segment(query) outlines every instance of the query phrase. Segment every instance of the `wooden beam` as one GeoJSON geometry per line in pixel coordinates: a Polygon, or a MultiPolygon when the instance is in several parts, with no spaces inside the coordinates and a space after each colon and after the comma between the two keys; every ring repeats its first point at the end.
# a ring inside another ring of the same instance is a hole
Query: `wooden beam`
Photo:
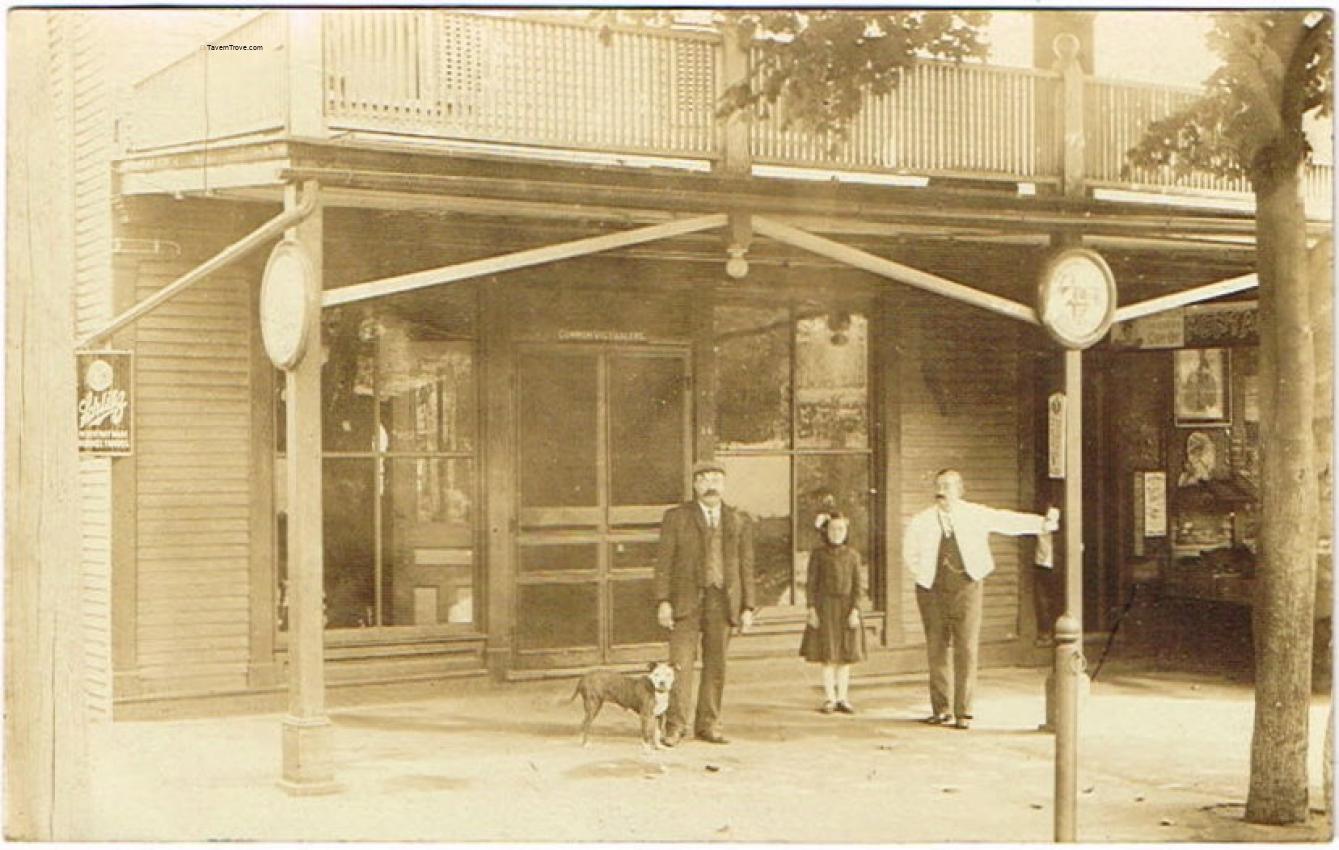
{"type": "Polygon", "coordinates": [[[1120,307],[1115,312],[1115,322],[1126,321],[1244,291],[1259,287],[1259,282],[1257,274],[1248,274],[1179,292],[1120,307]]]}
{"type": "Polygon", "coordinates": [[[1007,317],[1033,324],[1040,324],[1035,310],[1031,307],[943,278],[759,216],[753,216],[754,230],[773,239],[918,288],[1007,317]]]}
{"type": "Polygon", "coordinates": [[[214,256],[154,294],[113,318],[96,331],[79,340],[75,346],[76,350],[85,348],[137,320],[214,272],[228,265],[278,237],[287,229],[294,226],[309,216],[315,208],[315,195],[305,196],[300,205],[286,210],[242,239],[225,248],[214,256]]]}
{"type": "Polygon", "coordinates": [[[323,293],[321,306],[330,307],[395,294],[582,256],[724,226],[728,221],[727,214],[714,214],[536,248],[499,256],[337,288],[323,293]]]}

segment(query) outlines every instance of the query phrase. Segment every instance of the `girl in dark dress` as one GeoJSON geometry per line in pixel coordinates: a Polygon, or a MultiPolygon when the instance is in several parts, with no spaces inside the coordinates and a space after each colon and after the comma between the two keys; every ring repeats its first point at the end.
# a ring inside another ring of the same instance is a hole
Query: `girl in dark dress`
{"type": "Polygon", "coordinates": [[[851,664],[866,659],[865,638],[860,615],[867,587],[865,569],[857,551],[846,543],[849,530],[849,519],[834,511],[821,527],[824,543],[813,550],[808,565],[807,596],[809,604],[807,625],[799,652],[806,661],[823,664],[823,682],[826,700],[820,710],[824,713],[856,713],[848,697],[851,664]]]}

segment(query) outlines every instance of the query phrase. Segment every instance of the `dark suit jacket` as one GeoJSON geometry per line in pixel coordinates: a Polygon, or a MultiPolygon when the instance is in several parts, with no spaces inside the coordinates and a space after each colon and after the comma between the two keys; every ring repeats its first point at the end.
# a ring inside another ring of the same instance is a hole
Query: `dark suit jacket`
{"type": "MultiPolygon", "coordinates": [[[[671,602],[676,620],[696,615],[700,608],[703,565],[708,530],[702,509],[695,500],[669,508],[662,521],[654,580],[656,599],[671,602]]],[[[724,587],[729,600],[729,623],[737,626],[741,610],[755,608],[754,554],[752,521],[745,513],[723,504],[721,510],[724,587]]]]}

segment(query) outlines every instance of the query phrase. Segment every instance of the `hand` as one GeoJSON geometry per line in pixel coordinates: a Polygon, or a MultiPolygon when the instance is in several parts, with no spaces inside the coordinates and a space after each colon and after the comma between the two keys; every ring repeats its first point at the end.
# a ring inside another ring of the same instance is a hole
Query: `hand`
{"type": "Polygon", "coordinates": [[[860,628],[861,622],[859,609],[853,608],[848,615],[848,627],[854,629],[860,628]]]}
{"type": "Polygon", "coordinates": [[[667,601],[663,601],[659,603],[657,614],[657,618],[660,626],[665,629],[672,630],[674,626],[673,613],[673,609],[671,603],[667,601]]]}
{"type": "Polygon", "coordinates": [[[812,628],[818,628],[820,625],[819,615],[815,608],[808,608],[807,625],[812,628]]]}
{"type": "Polygon", "coordinates": [[[1044,519],[1043,530],[1048,533],[1057,531],[1059,527],[1060,511],[1058,508],[1050,507],[1047,512],[1044,519]]]}
{"type": "Polygon", "coordinates": [[[741,634],[749,631],[753,625],[754,617],[752,609],[745,609],[741,612],[740,619],[740,630],[741,634]]]}

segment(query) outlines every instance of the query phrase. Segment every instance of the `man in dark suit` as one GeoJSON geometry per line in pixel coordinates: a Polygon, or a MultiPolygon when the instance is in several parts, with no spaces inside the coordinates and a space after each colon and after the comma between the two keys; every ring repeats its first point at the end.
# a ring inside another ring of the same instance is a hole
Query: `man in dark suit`
{"type": "Polygon", "coordinates": [[[723,503],[725,470],[718,462],[699,462],[692,471],[695,499],[669,509],[663,518],[654,580],[660,626],[670,630],[670,658],[680,672],[672,688],[663,744],[675,746],[688,728],[688,706],[692,698],[692,672],[700,644],[703,660],[693,730],[698,739],[719,744],[728,743],[721,730],[721,706],[730,629],[735,626],[746,632],[752,625],[755,590],[752,522],[747,515],[723,503]]]}

